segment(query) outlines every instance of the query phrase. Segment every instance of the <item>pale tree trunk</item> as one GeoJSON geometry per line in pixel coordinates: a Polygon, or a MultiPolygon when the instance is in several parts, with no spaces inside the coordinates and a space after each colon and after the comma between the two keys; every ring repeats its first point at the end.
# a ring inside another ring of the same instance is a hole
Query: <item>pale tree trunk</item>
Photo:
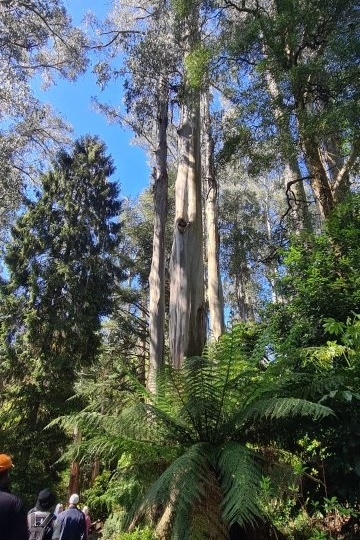
{"type": "MultiPolygon", "coordinates": [[[[73,460],[70,466],[70,474],[68,490],[69,494],[70,495],[74,493],[79,493],[80,489],[80,465],[78,460],[73,460]]],[[[76,444],[81,442],[81,432],[76,425],[73,430],[73,439],[76,444]]]]}
{"type": "Polygon", "coordinates": [[[168,183],[167,160],[167,136],[168,114],[168,87],[166,77],[161,77],[159,85],[159,96],[157,120],[157,127],[158,145],[155,153],[156,161],[156,167],[154,171],[154,221],[152,261],[149,279],[149,333],[150,337],[149,354],[149,368],[147,380],[147,386],[151,392],[156,392],[156,375],[163,362],[164,352],[165,303],[165,231],[168,209],[168,183]]]}
{"type": "MultiPolygon", "coordinates": [[[[266,277],[270,286],[272,303],[276,303],[280,301],[276,291],[276,277],[278,274],[278,270],[276,262],[274,260],[270,260],[266,265],[267,268],[266,277]]],[[[269,243],[272,241],[272,234],[271,217],[270,219],[271,211],[271,203],[267,195],[265,201],[264,213],[264,217],[266,226],[267,236],[269,243]]]]}
{"type": "Polygon", "coordinates": [[[210,328],[210,337],[214,337],[217,340],[224,331],[225,327],[224,318],[224,309],[223,292],[220,272],[219,257],[220,244],[218,226],[218,185],[216,180],[214,162],[214,141],[212,135],[209,96],[209,92],[203,93],[203,107],[204,145],[205,197],[206,235],[207,259],[207,293],[209,306],[210,328]]]}
{"type": "MultiPolygon", "coordinates": [[[[283,155],[286,194],[289,206],[294,214],[294,228],[296,232],[302,229],[312,230],[311,216],[309,211],[302,177],[297,158],[290,150],[288,155],[283,155]]],[[[289,115],[282,105],[283,101],[276,80],[268,70],[265,77],[267,88],[271,98],[275,118],[277,123],[278,129],[282,131],[282,135],[287,137],[289,147],[293,147],[295,149],[292,141],[289,115]]]]}
{"type": "Polygon", "coordinates": [[[249,275],[248,269],[242,268],[240,267],[238,272],[235,276],[234,284],[235,288],[236,300],[238,313],[239,317],[242,322],[252,321],[255,320],[255,313],[253,303],[247,291],[247,286],[250,280],[249,275]]]}
{"type": "MultiPolygon", "coordinates": [[[[200,145],[200,89],[191,88],[184,75],[181,96],[180,125],[178,131],[178,148],[179,158],[175,189],[175,215],[174,232],[170,268],[169,334],[171,361],[176,368],[181,367],[184,357],[202,354],[205,340],[204,277],[203,250],[202,204],[200,145]]],[[[183,33],[184,67],[188,54],[199,44],[199,24],[198,5],[195,3],[188,6],[189,11],[183,20],[183,33]]]]}
{"type": "Polygon", "coordinates": [[[342,202],[350,192],[350,171],[358,155],[360,147],[360,143],[357,141],[353,141],[352,147],[347,157],[342,156],[340,150],[341,142],[337,136],[334,135],[326,140],[320,151],[320,157],[330,179],[334,199],[335,203],[342,202]]]}
{"type": "Polygon", "coordinates": [[[201,354],[205,343],[204,283],[203,256],[203,241],[201,195],[200,133],[199,126],[199,97],[187,96],[187,102],[182,105],[181,118],[181,124],[178,130],[179,146],[179,162],[175,188],[175,222],[173,242],[170,266],[170,288],[169,327],[171,360],[174,367],[180,367],[185,356],[189,356],[201,354]]]}

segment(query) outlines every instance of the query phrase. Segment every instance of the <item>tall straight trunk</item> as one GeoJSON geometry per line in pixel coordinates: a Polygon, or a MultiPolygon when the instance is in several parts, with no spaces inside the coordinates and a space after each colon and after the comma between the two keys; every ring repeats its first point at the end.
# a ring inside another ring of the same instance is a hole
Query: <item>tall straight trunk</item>
{"type": "Polygon", "coordinates": [[[175,212],[174,231],[170,267],[169,335],[171,361],[174,367],[181,367],[184,357],[202,354],[205,341],[204,276],[203,251],[202,201],[200,145],[200,89],[192,87],[188,79],[185,66],[188,55],[198,46],[200,40],[199,23],[199,4],[195,2],[186,4],[186,12],[182,20],[182,39],[184,74],[181,92],[180,123],[178,131],[178,151],[179,157],[177,175],[175,185],[175,212]]]}
{"type": "Polygon", "coordinates": [[[199,121],[200,115],[199,92],[189,91],[181,108],[181,124],[178,130],[179,163],[175,187],[175,222],[172,251],[170,265],[170,295],[169,318],[170,351],[172,364],[176,367],[180,367],[185,356],[189,356],[201,354],[205,343],[204,282],[203,257],[203,239],[201,193],[200,131],[199,121]]]}
{"type": "Polygon", "coordinates": [[[255,321],[255,312],[253,302],[247,291],[247,285],[250,281],[249,272],[245,266],[241,265],[238,271],[235,275],[234,279],[234,283],[238,315],[241,322],[251,321],[255,321]]]}
{"type": "MultiPolygon", "coordinates": [[[[294,219],[295,231],[299,231],[302,229],[312,230],[311,216],[309,211],[303,182],[301,176],[300,169],[296,155],[290,151],[283,155],[284,167],[285,185],[288,202],[294,214],[294,219]]],[[[271,73],[267,70],[265,77],[267,88],[272,101],[274,114],[277,123],[278,129],[282,131],[282,135],[286,137],[288,141],[287,147],[295,147],[292,141],[289,113],[282,106],[282,99],[278,85],[275,79],[271,73]]]]}
{"type": "Polygon", "coordinates": [[[168,115],[168,85],[165,77],[161,77],[159,84],[159,95],[157,121],[157,127],[158,145],[155,153],[156,161],[156,167],[154,171],[154,220],[153,243],[152,261],[149,279],[149,333],[150,337],[149,354],[149,368],[147,380],[147,386],[151,392],[156,392],[156,375],[163,362],[164,352],[165,303],[165,230],[168,211],[168,183],[167,160],[167,137],[168,115]]]}
{"type": "Polygon", "coordinates": [[[223,291],[220,273],[219,254],[220,246],[218,226],[218,185],[216,180],[214,162],[214,142],[212,134],[210,107],[209,90],[202,95],[203,105],[204,145],[205,196],[206,235],[207,257],[207,293],[209,306],[210,326],[210,336],[218,339],[225,329],[223,291]]]}
{"type": "MultiPolygon", "coordinates": [[[[68,490],[69,496],[74,493],[80,493],[80,465],[79,461],[75,459],[75,460],[71,462],[70,468],[70,472],[68,490]]],[[[81,433],[78,427],[79,426],[75,426],[73,430],[73,439],[74,443],[79,443],[81,440],[81,433]]]]}
{"type": "MultiPolygon", "coordinates": [[[[276,262],[273,258],[266,265],[266,278],[270,287],[271,293],[271,298],[273,303],[277,303],[279,300],[276,290],[276,278],[279,274],[276,262]]],[[[271,243],[272,239],[272,234],[271,217],[270,219],[271,211],[271,203],[267,194],[265,201],[264,208],[264,218],[266,227],[268,242],[271,243]]]]}

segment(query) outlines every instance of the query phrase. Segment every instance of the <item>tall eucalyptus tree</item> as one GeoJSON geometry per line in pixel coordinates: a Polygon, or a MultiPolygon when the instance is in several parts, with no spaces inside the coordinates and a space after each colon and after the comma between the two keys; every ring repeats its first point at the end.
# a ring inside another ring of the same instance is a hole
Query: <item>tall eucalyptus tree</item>
{"type": "Polygon", "coordinates": [[[53,147],[67,141],[69,128],[63,120],[54,114],[50,107],[40,102],[35,96],[30,85],[37,76],[45,86],[53,83],[57,75],[71,80],[84,71],[87,62],[85,54],[86,39],[84,34],[74,26],[61,1],[51,0],[44,2],[40,0],[0,0],[0,166],[3,174],[0,183],[0,202],[1,208],[0,219],[3,226],[12,210],[19,205],[22,183],[37,176],[37,171],[42,168],[45,160],[54,155],[51,151],[53,147]]]}
{"type": "MultiPolygon", "coordinates": [[[[126,112],[102,105],[101,109],[114,119],[130,126],[139,142],[146,148],[153,166],[154,220],[152,261],[149,277],[149,358],[148,385],[151,390],[155,390],[156,373],[164,361],[165,299],[165,267],[166,263],[165,232],[168,210],[168,128],[169,102],[172,92],[175,87],[177,54],[172,37],[174,30],[170,6],[165,3],[156,1],[128,4],[126,8],[121,2],[115,2],[106,24],[105,36],[110,31],[114,37],[111,44],[113,57],[118,59],[119,51],[126,54],[120,71],[125,78],[125,96],[126,112]]],[[[101,79],[104,72],[109,73],[109,66],[106,61],[96,67],[101,79]]]]}
{"type": "Polygon", "coordinates": [[[148,387],[152,392],[156,392],[156,375],[164,360],[165,301],[165,268],[166,258],[165,235],[166,223],[168,212],[168,175],[167,166],[168,162],[167,155],[168,97],[169,94],[168,82],[165,76],[159,78],[159,93],[157,123],[158,145],[156,152],[156,167],[154,171],[154,210],[153,247],[151,268],[149,278],[150,295],[149,300],[149,362],[148,387]]]}
{"type": "MultiPolygon", "coordinates": [[[[145,142],[156,157],[154,175],[157,180],[162,179],[163,184],[155,183],[157,199],[155,213],[155,227],[153,249],[153,261],[150,279],[150,380],[162,362],[163,324],[159,325],[159,321],[164,321],[164,243],[161,237],[164,233],[166,177],[164,173],[167,165],[166,139],[167,109],[166,103],[170,96],[172,103],[177,105],[173,117],[178,122],[176,159],[177,167],[177,178],[175,184],[175,215],[174,238],[170,266],[170,299],[169,316],[170,352],[172,364],[179,366],[186,354],[201,353],[205,339],[203,249],[200,148],[200,90],[191,86],[185,66],[199,43],[199,15],[200,3],[180,4],[175,7],[161,3],[137,3],[126,8],[116,1],[109,20],[114,54],[118,54],[120,49],[126,53],[126,60],[120,72],[127,77],[125,102],[128,108],[128,117],[118,110],[101,107],[111,116],[131,126],[138,138],[145,142]],[[154,126],[157,137],[153,138],[154,126]]],[[[106,62],[96,67],[101,76],[108,68],[106,62]]]]}
{"type": "Polygon", "coordinates": [[[359,26],[357,14],[357,3],[352,0],[325,2],[321,0],[287,2],[273,0],[269,2],[238,1],[223,0],[227,12],[226,31],[231,43],[229,50],[233,59],[248,73],[249,66],[258,65],[258,71],[251,70],[252,75],[261,74],[264,79],[268,73],[279,91],[277,106],[284,116],[290,115],[290,124],[293,136],[298,145],[298,156],[303,158],[303,163],[301,179],[309,181],[315,198],[320,219],[324,219],[338,202],[349,192],[352,172],[359,157],[358,114],[358,91],[356,82],[358,75],[358,53],[357,49],[359,26]]]}
{"type": "Polygon", "coordinates": [[[219,184],[214,161],[215,147],[215,143],[213,135],[211,111],[210,108],[210,90],[203,91],[202,101],[204,160],[204,188],[205,210],[206,236],[206,247],[207,279],[206,284],[207,296],[209,307],[209,320],[210,338],[218,339],[225,329],[224,312],[224,304],[222,283],[220,271],[220,246],[219,223],[219,184]]]}
{"type": "MultiPolygon", "coordinates": [[[[200,149],[200,88],[191,78],[190,73],[183,69],[181,84],[180,103],[180,118],[178,132],[178,144],[179,160],[175,185],[175,221],[173,242],[170,266],[170,286],[169,329],[171,361],[176,368],[181,366],[185,356],[201,354],[205,343],[205,320],[203,242],[202,207],[202,187],[200,149]]],[[[195,1],[180,3],[178,8],[179,34],[178,38],[183,57],[182,62],[183,68],[190,65],[193,58],[200,46],[200,1],[195,1]]]]}

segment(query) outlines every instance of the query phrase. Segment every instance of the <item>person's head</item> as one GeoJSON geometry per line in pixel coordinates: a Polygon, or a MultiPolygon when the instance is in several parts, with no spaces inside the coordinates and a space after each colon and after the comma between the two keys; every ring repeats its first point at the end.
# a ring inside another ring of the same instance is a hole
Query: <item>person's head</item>
{"type": "Polygon", "coordinates": [[[69,499],[69,504],[73,506],[76,506],[79,502],[79,498],[78,494],[74,493],[76,494],[72,494],[69,499]]]}
{"type": "Polygon", "coordinates": [[[49,488],[45,488],[39,492],[36,504],[36,508],[40,509],[38,510],[48,511],[55,505],[56,499],[55,495],[54,494],[49,488]]]}
{"type": "Polygon", "coordinates": [[[12,460],[10,456],[6,454],[0,454],[0,487],[8,487],[10,482],[9,477],[9,472],[10,470],[13,466],[12,460]]]}
{"type": "Polygon", "coordinates": [[[84,506],[82,510],[85,515],[89,515],[89,508],[88,506],[84,506]]]}
{"type": "Polygon", "coordinates": [[[64,509],[64,507],[62,503],[58,503],[55,508],[54,513],[56,516],[60,514],[64,509]]]}

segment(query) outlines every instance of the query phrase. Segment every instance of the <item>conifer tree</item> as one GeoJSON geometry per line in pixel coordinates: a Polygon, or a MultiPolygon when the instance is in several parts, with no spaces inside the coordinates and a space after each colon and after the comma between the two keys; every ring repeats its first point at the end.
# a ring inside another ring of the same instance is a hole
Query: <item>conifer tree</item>
{"type": "Polygon", "coordinates": [[[6,314],[2,321],[2,332],[6,342],[1,355],[2,370],[6,387],[2,405],[7,403],[16,419],[5,433],[11,446],[21,453],[20,467],[25,482],[35,467],[43,467],[41,483],[62,446],[53,430],[42,431],[52,418],[75,407],[65,401],[73,394],[73,385],[80,368],[93,362],[100,342],[99,332],[102,317],[110,314],[113,292],[124,274],[115,259],[120,240],[118,187],[108,179],[114,171],[112,160],[106,153],[105,145],[94,137],[89,136],[75,142],[71,153],[62,151],[52,169],[41,177],[42,191],[35,200],[26,199],[24,213],[19,217],[12,231],[12,239],[7,248],[6,259],[10,281],[3,287],[2,312],[6,314]]]}

